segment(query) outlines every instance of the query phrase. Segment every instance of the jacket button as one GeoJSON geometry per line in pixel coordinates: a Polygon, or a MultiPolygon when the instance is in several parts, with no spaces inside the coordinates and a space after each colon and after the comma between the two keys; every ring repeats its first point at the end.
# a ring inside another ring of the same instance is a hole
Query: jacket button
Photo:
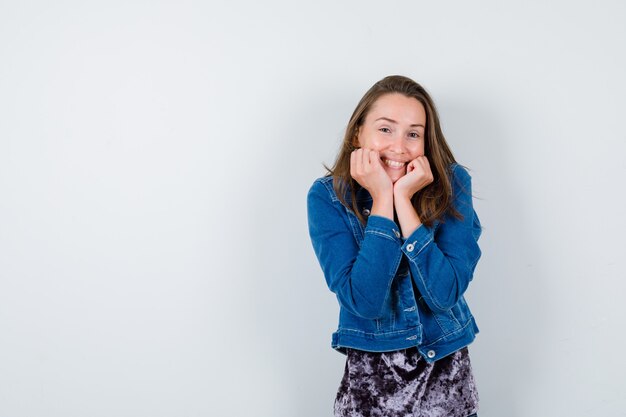
{"type": "Polygon", "coordinates": [[[399,238],[400,238],[400,234],[399,231],[395,230],[393,230],[396,237],[399,238]]]}
{"type": "Polygon", "coordinates": [[[369,216],[370,214],[370,210],[366,208],[362,210],[362,214],[365,216],[369,216]]]}
{"type": "Polygon", "coordinates": [[[427,356],[430,358],[436,357],[435,356],[436,354],[434,350],[430,350],[427,352],[427,356]]]}
{"type": "Polygon", "coordinates": [[[408,252],[412,252],[414,249],[414,245],[412,244],[408,244],[406,247],[406,248],[408,252]]]}

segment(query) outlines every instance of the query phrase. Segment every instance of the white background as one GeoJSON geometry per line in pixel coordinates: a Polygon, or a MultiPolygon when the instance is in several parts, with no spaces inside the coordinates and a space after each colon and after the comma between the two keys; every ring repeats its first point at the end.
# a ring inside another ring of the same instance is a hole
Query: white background
{"type": "Polygon", "coordinates": [[[480,416],[626,416],[624,211],[626,75],[626,7],[622,1],[501,1],[472,2],[368,1],[262,2],[0,1],[0,417],[198,416],[330,417],[345,358],[330,348],[330,336],[337,324],[337,302],[326,286],[309,240],[306,219],[306,193],[315,178],[324,174],[322,163],[332,164],[346,123],[358,100],[375,81],[391,73],[410,76],[430,90],[440,110],[445,135],[458,161],[471,169],[477,213],[485,229],[480,241],[483,254],[467,296],[481,332],[470,350],[481,401],[480,416]]]}

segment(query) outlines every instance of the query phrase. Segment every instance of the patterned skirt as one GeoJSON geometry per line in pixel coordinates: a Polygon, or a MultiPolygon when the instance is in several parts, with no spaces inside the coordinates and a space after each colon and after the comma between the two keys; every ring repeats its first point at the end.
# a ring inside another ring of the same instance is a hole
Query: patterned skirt
{"type": "Polygon", "coordinates": [[[344,374],[338,390],[334,406],[334,416],[340,417],[467,417],[477,412],[479,399],[473,375],[467,346],[430,364],[426,362],[415,347],[398,351],[379,353],[348,349],[344,374]]]}

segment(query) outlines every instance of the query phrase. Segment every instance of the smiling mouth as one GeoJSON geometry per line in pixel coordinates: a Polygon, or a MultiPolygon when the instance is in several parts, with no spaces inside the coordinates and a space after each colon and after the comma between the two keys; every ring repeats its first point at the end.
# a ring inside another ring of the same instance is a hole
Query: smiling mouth
{"type": "Polygon", "coordinates": [[[406,163],[392,160],[386,159],[383,158],[382,160],[384,164],[392,168],[398,169],[404,167],[406,163]]]}

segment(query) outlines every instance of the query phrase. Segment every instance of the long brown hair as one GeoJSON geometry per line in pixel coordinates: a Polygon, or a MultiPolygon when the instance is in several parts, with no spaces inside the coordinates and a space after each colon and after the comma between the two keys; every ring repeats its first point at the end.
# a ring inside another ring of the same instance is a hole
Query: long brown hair
{"type": "Polygon", "coordinates": [[[426,114],[425,143],[424,151],[429,163],[434,178],[433,182],[416,193],[412,198],[412,203],[422,223],[430,228],[437,219],[442,220],[447,211],[459,220],[463,217],[452,205],[451,164],[456,162],[454,157],[443,135],[435,105],[431,97],[422,86],[409,78],[397,75],[392,75],[384,78],[373,85],[361,99],[348,122],[342,146],[332,168],[325,167],[328,172],[326,176],[334,176],[333,186],[338,197],[344,206],[348,207],[345,197],[346,192],[350,188],[352,206],[351,208],[364,225],[366,221],[357,206],[356,193],[362,187],[350,175],[350,155],[357,148],[354,143],[354,139],[372,106],[383,94],[398,93],[417,99],[424,107],[426,114]]]}

